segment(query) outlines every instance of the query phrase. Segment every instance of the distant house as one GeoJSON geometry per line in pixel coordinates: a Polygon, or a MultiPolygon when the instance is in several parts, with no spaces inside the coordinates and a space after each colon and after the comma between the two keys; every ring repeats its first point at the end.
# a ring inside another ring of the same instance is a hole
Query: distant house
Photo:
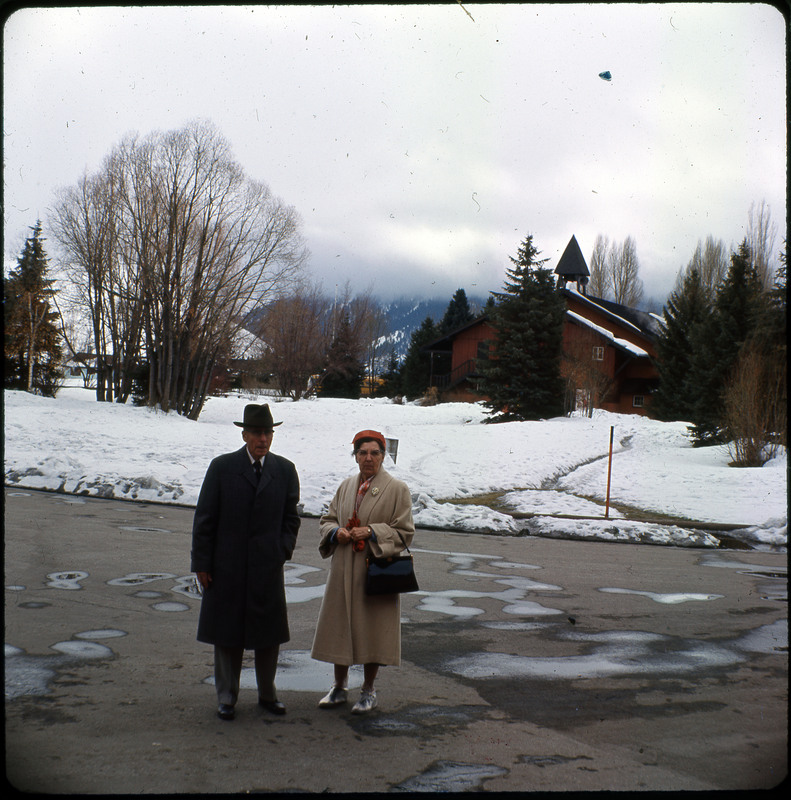
{"type": "MultiPolygon", "coordinates": [[[[99,363],[96,355],[90,350],[71,354],[66,360],[64,364],[64,377],[69,378],[78,378],[82,381],[84,388],[95,388],[96,382],[96,377],[99,363]]],[[[112,356],[105,356],[104,361],[107,368],[111,368],[112,356]]]]}
{"type": "MultiPolygon", "coordinates": [[[[588,410],[595,407],[622,413],[646,414],[651,395],[658,383],[658,375],[652,360],[656,355],[656,340],[662,325],[654,315],[585,294],[589,273],[576,240],[573,236],[554,272],[558,275],[558,290],[565,298],[567,307],[563,333],[563,351],[561,373],[566,382],[566,409],[588,410]]],[[[427,345],[424,350],[435,356],[442,354],[437,363],[450,363],[450,369],[431,375],[431,385],[437,388],[442,400],[471,402],[487,398],[476,391],[481,377],[479,364],[489,358],[491,345],[496,339],[496,333],[487,316],[483,315],[427,345]]]]}

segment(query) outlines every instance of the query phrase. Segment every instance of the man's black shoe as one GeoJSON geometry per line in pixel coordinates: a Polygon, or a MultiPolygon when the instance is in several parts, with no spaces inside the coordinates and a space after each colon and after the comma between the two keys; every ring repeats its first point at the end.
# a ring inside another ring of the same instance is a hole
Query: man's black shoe
{"type": "Polygon", "coordinates": [[[279,701],[267,701],[259,698],[258,705],[275,715],[282,715],[286,714],[286,709],[283,703],[279,701]]]}
{"type": "Polygon", "coordinates": [[[235,711],[234,706],[220,703],[218,707],[217,712],[218,717],[224,720],[233,720],[235,716],[235,711]]]}

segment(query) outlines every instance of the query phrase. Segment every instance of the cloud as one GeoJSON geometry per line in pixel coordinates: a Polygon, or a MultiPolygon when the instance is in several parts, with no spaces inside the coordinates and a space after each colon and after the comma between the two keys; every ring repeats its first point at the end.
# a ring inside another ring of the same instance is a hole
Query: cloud
{"type": "Polygon", "coordinates": [[[224,134],[247,175],[262,181],[302,215],[315,273],[331,284],[369,274],[379,291],[421,292],[431,285],[449,297],[462,280],[500,289],[510,256],[529,232],[545,256],[558,259],[573,233],[588,259],[597,234],[636,240],[644,280],[665,295],[698,242],[710,234],[730,245],[741,240],[750,204],[765,199],[781,229],[786,217],[785,22],[778,12],[765,4],[487,4],[471,7],[472,19],[456,4],[434,5],[100,7],[23,9],[11,15],[4,30],[5,261],[15,260],[30,225],[45,215],[57,186],[73,185],[85,170],[92,171],[126,132],[177,129],[196,117],[212,120],[224,134]]]}

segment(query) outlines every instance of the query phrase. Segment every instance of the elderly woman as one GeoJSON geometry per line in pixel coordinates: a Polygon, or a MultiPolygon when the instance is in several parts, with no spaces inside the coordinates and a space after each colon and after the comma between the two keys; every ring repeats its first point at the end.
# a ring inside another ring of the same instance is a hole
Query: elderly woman
{"type": "Polygon", "coordinates": [[[354,456],[360,471],[341,483],[325,515],[321,518],[319,550],[323,558],[332,557],[331,564],[312,649],[312,658],[334,664],[334,684],[329,692],[319,703],[319,708],[334,708],[346,703],[348,668],[354,664],[364,664],[364,679],[360,699],[352,708],[352,714],[366,713],[377,705],[374,684],[380,665],[400,665],[400,600],[398,594],[371,596],[365,593],[366,559],[368,554],[378,557],[395,555],[411,543],[414,533],[410,492],[405,483],[395,479],[382,468],[385,452],[385,439],[380,432],[364,429],[353,438],[354,456]]]}

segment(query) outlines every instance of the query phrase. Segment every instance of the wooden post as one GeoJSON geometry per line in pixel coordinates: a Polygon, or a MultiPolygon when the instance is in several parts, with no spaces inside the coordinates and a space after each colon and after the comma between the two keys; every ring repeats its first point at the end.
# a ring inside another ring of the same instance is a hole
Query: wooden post
{"type": "Polygon", "coordinates": [[[613,449],[614,426],[611,426],[610,433],[609,453],[606,496],[606,500],[605,519],[609,518],[610,493],[611,479],[611,473],[613,449]]]}

